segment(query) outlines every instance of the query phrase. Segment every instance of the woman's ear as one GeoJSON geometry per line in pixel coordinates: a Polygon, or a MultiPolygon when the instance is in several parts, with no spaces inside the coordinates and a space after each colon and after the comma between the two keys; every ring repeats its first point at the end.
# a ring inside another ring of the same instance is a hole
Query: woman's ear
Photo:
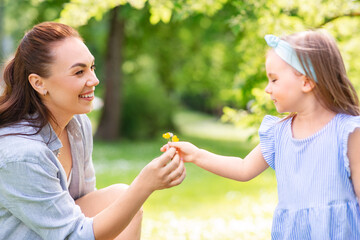
{"type": "Polygon", "coordinates": [[[302,90],[306,93],[311,92],[315,86],[315,85],[314,81],[313,81],[306,76],[304,74],[301,78],[302,84],[302,90]]]}
{"type": "Polygon", "coordinates": [[[37,91],[40,95],[44,95],[44,97],[47,93],[47,90],[46,90],[43,78],[41,77],[37,74],[31,73],[28,77],[29,82],[35,91],[37,91]]]}

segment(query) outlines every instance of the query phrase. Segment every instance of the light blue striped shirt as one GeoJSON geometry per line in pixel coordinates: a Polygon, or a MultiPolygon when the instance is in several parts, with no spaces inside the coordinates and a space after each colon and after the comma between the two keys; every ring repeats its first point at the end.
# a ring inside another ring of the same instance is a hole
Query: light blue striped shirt
{"type": "MultiPolygon", "coordinates": [[[[67,128],[73,160],[72,177],[68,190],[66,175],[64,170],[56,156],[62,145],[50,125],[45,126],[38,134],[30,136],[17,135],[0,137],[0,238],[9,240],[18,239],[34,240],[41,239],[90,239],[94,239],[93,228],[93,220],[84,216],[73,200],[95,190],[95,176],[91,157],[92,149],[92,138],[90,122],[86,115],[76,115],[69,123],[67,128]]],[[[11,133],[34,133],[34,128],[27,126],[13,126],[0,129],[0,135],[11,133]]]]}
{"type": "Polygon", "coordinates": [[[263,121],[259,130],[261,151],[267,163],[275,170],[277,180],[279,201],[273,217],[272,234],[272,239],[299,239],[303,240],[310,239],[360,239],[360,211],[350,176],[349,161],[347,154],[348,135],[360,126],[360,118],[343,114],[337,114],[332,120],[319,131],[313,135],[304,139],[293,139],[291,127],[292,119],[282,120],[273,116],[266,116],[263,121]]]}

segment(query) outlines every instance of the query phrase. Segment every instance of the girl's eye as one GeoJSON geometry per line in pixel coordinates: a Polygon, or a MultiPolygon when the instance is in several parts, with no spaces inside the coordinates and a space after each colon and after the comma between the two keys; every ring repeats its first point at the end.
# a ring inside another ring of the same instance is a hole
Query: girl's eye
{"type": "Polygon", "coordinates": [[[272,79],[271,82],[273,82],[273,83],[277,81],[277,79],[272,79]]]}
{"type": "Polygon", "coordinates": [[[95,64],[91,66],[91,70],[94,71],[96,69],[96,65],[95,64]]]}

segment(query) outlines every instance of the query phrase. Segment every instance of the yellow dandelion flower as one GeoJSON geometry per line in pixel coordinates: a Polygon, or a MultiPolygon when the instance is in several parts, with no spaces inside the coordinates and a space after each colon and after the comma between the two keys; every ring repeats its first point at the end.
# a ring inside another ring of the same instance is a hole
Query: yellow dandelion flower
{"type": "Polygon", "coordinates": [[[179,140],[179,138],[177,136],[170,132],[166,132],[168,133],[165,133],[161,136],[166,139],[170,142],[178,142],[179,140]]]}
{"type": "Polygon", "coordinates": [[[168,139],[170,139],[172,135],[170,132],[166,132],[168,133],[164,133],[163,136],[162,134],[163,138],[168,139]]]}
{"type": "Polygon", "coordinates": [[[172,138],[172,142],[178,142],[179,140],[179,139],[175,134],[172,138]]]}

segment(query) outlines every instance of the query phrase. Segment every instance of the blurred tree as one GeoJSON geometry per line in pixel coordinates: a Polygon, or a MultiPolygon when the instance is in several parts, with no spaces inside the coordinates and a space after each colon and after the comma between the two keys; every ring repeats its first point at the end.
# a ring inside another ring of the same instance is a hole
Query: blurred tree
{"type": "Polygon", "coordinates": [[[121,121],[122,93],[121,89],[122,89],[123,76],[121,68],[123,58],[122,49],[124,46],[124,30],[125,20],[118,15],[119,9],[118,6],[110,10],[110,26],[107,47],[105,66],[105,85],[104,102],[103,113],[101,116],[100,123],[96,133],[97,138],[109,140],[113,140],[119,137],[119,129],[121,125],[121,121]]]}

